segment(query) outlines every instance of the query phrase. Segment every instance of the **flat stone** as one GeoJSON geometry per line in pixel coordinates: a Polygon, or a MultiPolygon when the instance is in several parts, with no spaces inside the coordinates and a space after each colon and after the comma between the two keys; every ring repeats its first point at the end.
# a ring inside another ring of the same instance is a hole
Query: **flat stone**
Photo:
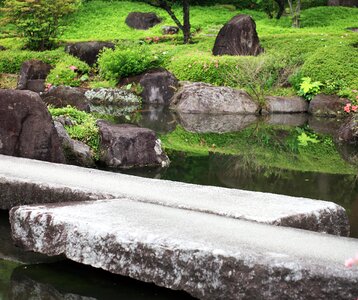
{"type": "Polygon", "coordinates": [[[286,97],[272,96],[268,96],[270,97],[266,97],[266,106],[264,111],[268,113],[303,113],[308,111],[308,106],[309,106],[307,101],[300,97],[286,97]]]}
{"type": "Polygon", "coordinates": [[[217,216],[211,214],[133,201],[123,198],[116,200],[104,200],[62,205],[26,206],[13,208],[10,213],[13,239],[17,245],[29,250],[50,255],[63,254],[71,260],[143,281],[176,290],[183,290],[200,299],[354,299],[358,293],[358,268],[347,269],[344,265],[345,259],[355,255],[358,248],[358,240],[325,235],[289,228],[283,228],[217,216]]]}
{"type": "Polygon", "coordinates": [[[89,199],[122,198],[129,198],[141,202],[145,202],[228,217],[281,226],[287,226],[340,235],[348,235],[349,231],[348,218],[343,208],[331,202],[264,193],[199,185],[145,178],[66,165],[51,164],[44,162],[6,156],[0,156],[0,209],[8,209],[17,205],[36,203],[48,203],[68,201],[81,201],[89,199]]]}

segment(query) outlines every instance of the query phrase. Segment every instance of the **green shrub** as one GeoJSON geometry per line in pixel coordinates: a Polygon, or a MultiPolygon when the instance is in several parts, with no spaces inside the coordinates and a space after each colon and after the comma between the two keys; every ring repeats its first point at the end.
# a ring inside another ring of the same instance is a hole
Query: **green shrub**
{"type": "Polygon", "coordinates": [[[358,88],[358,78],[357,74],[358,66],[358,49],[351,46],[341,45],[343,46],[333,46],[323,47],[319,49],[313,54],[307,58],[302,67],[301,72],[304,77],[311,77],[312,81],[329,82],[335,82],[339,81],[339,85],[354,88],[358,88]]]}
{"type": "Polygon", "coordinates": [[[38,50],[42,51],[47,49],[51,49],[55,44],[56,39],[59,34],[59,30],[63,22],[63,17],[76,10],[81,2],[81,0],[29,0],[5,0],[3,10],[6,16],[5,20],[7,23],[14,24],[18,33],[26,39],[27,47],[32,50],[38,50]]]}
{"type": "Polygon", "coordinates": [[[87,64],[78,59],[74,57],[69,55],[63,60],[57,63],[55,67],[51,70],[46,80],[49,83],[53,85],[80,86],[81,82],[86,81],[88,77],[87,73],[89,72],[90,68],[87,64]]]}
{"type": "Polygon", "coordinates": [[[159,57],[152,53],[148,46],[144,45],[132,45],[131,47],[124,49],[119,47],[113,50],[111,49],[105,49],[100,56],[98,60],[98,64],[100,75],[104,78],[108,80],[118,80],[130,76],[137,75],[141,73],[150,68],[158,66],[160,63],[159,57]]]}
{"type": "Polygon", "coordinates": [[[299,89],[297,94],[302,97],[304,97],[307,101],[311,101],[315,95],[317,95],[320,91],[323,84],[322,83],[318,81],[312,82],[312,81],[310,77],[303,77],[300,85],[300,89],[299,89]]]}

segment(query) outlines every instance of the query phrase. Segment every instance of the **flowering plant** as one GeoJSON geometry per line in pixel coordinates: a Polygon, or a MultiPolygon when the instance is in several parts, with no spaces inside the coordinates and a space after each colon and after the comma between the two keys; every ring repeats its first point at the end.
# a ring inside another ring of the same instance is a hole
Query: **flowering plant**
{"type": "Polygon", "coordinates": [[[351,103],[347,103],[344,107],[344,111],[347,113],[353,112],[357,112],[358,110],[358,105],[352,105],[351,103]]]}
{"type": "Polygon", "coordinates": [[[354,266],[355,265],[357,265],[358,267],[358,253],[355,257],[347,259],[345,262],[345,266],[348,268],[350,268],[354,266]]]}

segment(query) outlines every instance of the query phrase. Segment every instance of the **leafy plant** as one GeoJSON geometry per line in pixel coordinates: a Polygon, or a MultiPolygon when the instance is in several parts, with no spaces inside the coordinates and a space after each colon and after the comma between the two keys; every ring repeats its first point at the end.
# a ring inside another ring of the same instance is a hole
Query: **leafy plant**
{"type": "Polygon", "coordinates": [[[318,81],[312,82],[311,78],[309,77],[303,77],[300,86],[300,90],[298,91],[298,95],[304,97],[307,101],[311,101],[315,95],[316,95],[320,92],[322,84],[322,83],[318,81]]]}
{"type": "Polygon", "coordinates": [[[155,67],[159,65],[160,61],[159,57],[153,53],[151,51],[148,46],[144,45],[132,45],[132,47],[123,49],[122,48],[110,49],[105,49],[100,56],[98,60],[98,65],[101,76],[107,80],[118,80],[130,76],[137,75],[141,73],[150,68],[155,67]]]}
{"type": "Polygon", "coordinates": [[[53,48],[56,42],[56,39],[60,33],[60,29],[63,24],[63,17],[74,11],[79,7],[81,0],[35,0],[5,0],[3,11],[5,12],[6,18],[4,19],[5,23],[10,23],[15,25],[18,33],[26,39],[26,44],[29,49],[42,51],[44,50],[53,48]]]}

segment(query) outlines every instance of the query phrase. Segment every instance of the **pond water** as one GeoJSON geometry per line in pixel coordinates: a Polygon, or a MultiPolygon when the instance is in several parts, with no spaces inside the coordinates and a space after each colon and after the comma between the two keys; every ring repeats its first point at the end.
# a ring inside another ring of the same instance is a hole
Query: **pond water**
{"type": "MultiPolygon", "coordinates": [[[[316,119],[303,114],[266,116],[260,118],[253,116],[212,116],[175,114],[162,107],[157,108],[149,107],[138,111],[134,109],[117,110],[119,123],[126,122],[132,123],[155,130],[166,144],[170,144],[173,150],[168,151],[172,164],[166,169],[137,169],[124,171],[125,173],[141,176],[192,183],[290,195],[332,201],[346,208],[351,223],[351,236],[358,238],[358,150],[354,148],[335,144],[332,138],[342,122],[335,119],[316,119]],[[230,155],[217,152],[221,147],[230,155]]],[[[172,291],[105,272],[57,258],[49,258],[39,255],[25,253],[12,245],[8,220],[8,212],[0,212],[0,300],[15,299],[121,299],[194,299],[185,293],[172,291]]]]}

